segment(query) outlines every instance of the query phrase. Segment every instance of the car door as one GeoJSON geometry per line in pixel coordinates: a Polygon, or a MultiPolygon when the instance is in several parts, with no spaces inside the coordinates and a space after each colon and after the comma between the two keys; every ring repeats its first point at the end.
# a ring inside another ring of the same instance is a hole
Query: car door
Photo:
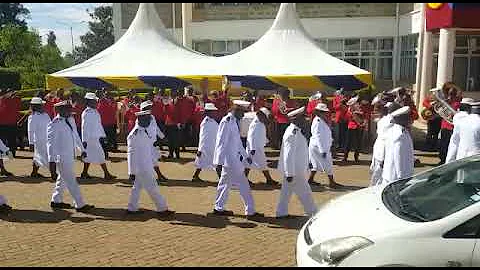
{"type": "Polygon", "coordinates": [[[464,260],[458,260],[452,257],[453,258],[448,257],[448,253],[445,254],[448,260],[445,266],[457,267],[464,266],[471,266],[476,267],[480,266],[480,215],[477,216],[467,221],[444,234],[442,238],[450,241],[459,242],[463,242],[466,249],[463,251],[468,252],[470,244],[472,251],[471,262],[469,263],[464,260]]]}

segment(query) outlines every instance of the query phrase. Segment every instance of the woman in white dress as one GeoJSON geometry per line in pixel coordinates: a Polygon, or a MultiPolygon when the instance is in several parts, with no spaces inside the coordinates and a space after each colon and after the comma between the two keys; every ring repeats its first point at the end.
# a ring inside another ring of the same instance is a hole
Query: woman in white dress
{"type": "Polygon", "coordinates": [[[33,157],[32,172],[30,176],[36,178],[44,178],[44,176],[38,173],[39,167],[49,168],[48,158],[47,153],[47,126],[51,120],[49,115],[44,111],[44,107],[45,101],[38,97],[33,97],[30,103],[31,105],[32,114],[28,118],[28,139],[30,150],[33,150],[33,157]]]}

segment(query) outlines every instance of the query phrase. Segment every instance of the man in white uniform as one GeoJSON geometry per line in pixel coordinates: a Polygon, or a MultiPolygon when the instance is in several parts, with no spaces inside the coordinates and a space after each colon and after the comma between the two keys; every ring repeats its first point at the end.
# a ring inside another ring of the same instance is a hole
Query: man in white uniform
{"type": "Polygon", "coordinates": [[[389,149],[385,153],[384,165],[382,175],[382,184],[388,184],[404,178],[412,176],[414,171],[414,155],[413,142],[409,131],[410,119],[409,114],[410,110],[409,106],[404,106],[391,113],[394,125],[387,130],[387,138],[385,144],[385,149],[389,149]]]}
{"type": "Polygon", "coordinates": [[[333,161],[331,152],[331,148],[333,140],[331,130],[329,126],[326,122],[326,112],[329,112],[327,105],[323,103],[318,103],[313,112],[314,117],[311,126],[311,134],[309,146],[309,160],[312,168],[308,182],[310,184],[319,184],[313,181],[317,171],[323,172],[327,174],[329,181],[329,188],[341,188],[342,186],[334,181],[333,170],[333,161]]]}
{"type": "Polygon", "coordinates": [[[384,163],[385,155],[385,144],[387,137],[388,129],[393,126],[392,120],[393,120],[392,116],[388,113],[390,108],[393,109],[399,109],[401,106],[396,103],[389,102],[385,105],[380,99],[375,102],[371,102],[375,105],[380,116],[380,118],[377,122],[376,133],[377,133],[377,137],[374,143],[373,148],[372,159],[370,167],[371,181],[370,186],[374,186],[380,184],[382,181],[382,175],[384,163]]]}
{"type": "Polygon", "coordinates": [[[144,188],[150,196],[154,203],[155,203],[157,212],[160,217],[168,217],[174,214],[176,212],[168,210],[167,204],[165,200],[158,190],[159,186],[154,177],[154,170],[152,161],[153,141],[151,137],[156,134],[148,134],[148,128],[152,119],[150,111],[146,110],[135,113],[137,117],[138,123],[129,134],[127,138],[127,152],[128,172],[130,181],[134,182],[129,200],[127,212],[129,214],[142,213],[138,209],[138,203],[140,196],[141,189],[144,188]]]}
{"type": "MultiPolygon", "coordinates": [[[[157,175],[157,182],[165,182],[168,180],[161,172],[159,168],[158,162],[160,157],[161,157],[160,152],[160,148],[161,142],[165,137],[164,133],[160,129],[158,126],[154,116],[150,114],[151,120],[149,126],[147,127],[147,131],[154,147],[152,149],[152,160],[155,171],[157,175]]],[[[149,100],[140,103],[140,111],[151,111],[153,106],[153,102],[149,100]]],[[[135,126],[138,126],[138,117],[135,122],[135,126]]]]}
{"type": "Polygon", "coordinates": [[[267,185],[277,186],[281,185],[278,182],[274,181],[269,172],[267,168],[267,161],[265,153],[265,147],[268,142],[266,125],[268,124],[269,118],[271,114],[267,108],[263,107],[256,112],[256,116],[250,124],[248,129],[247,136],[246,150],[252,160],[252,164],[247,167],[250,167],[245,170],[245,172],[248,179],[250,169],[256,169],[261,170],[266,180],[267,185]]]}
{"type": "Polygon", "coordinates": [[[204,182],[199,176],[202,169],[214,169],[213,160],[214,153],[215,149],[215,142],[217,134],[218,128],[218,124],[213,117],[218,110],[213,103],[205,103],[204,110],[205,116],[200,125],[199,139],[199,143],[196,157],[195,162],[196,170],[192,178],[192,182],[204,182]]]}
{"type": "Polygon", "coordinates": [[[458,149],[455,158],[450,157],[451,161],[455,159],[457,160],[465,158],[473,155],[480,154],[480,102],[472,102],[469,115],[460,120],[460,123],[454,127],[452,137],[454,137],[454,143],[458,145],[458,149]]]}
{"type": "Polygon", "coordinates": [[[75,152],[76,148],[80,149],[82,153],[80,157],[85,158],[87,155],[77,132],[75,122],[71,115],[72,105],[68,99],[54,104],[56,110],[59,114],[47,125],[47,152],[51,176],[56,182],[50,205],[54,209],[66,209],[71,208],[71,205],[63,202],[63,193],[65,185],[73,198],[75,207],[78,212],[87,212],[95,206],[86,204],[83,200],[78,183],[75,176],[74,172],[75,152]]]}
{"type": "Polygon", "coordinates": [[[85,94],[86,107],[82,114],[82,122],[81,126],[83,146],[86,150],[87,156],[83,159],[84,163],[83,171],[81,174],[81,178],[86,179],[90,179],[91,177],[88,173],[90,163],[99,164],[104,172],[104,179],[107,180],[115,179],[116,177],[109,173],[106,165],[105,154],[102,145],[106,139],[106,135],[102,125],[100,115],[97,110],[97,103],[98,99],[95,93],[90,92],[85,94]]]}
{"type": "Polygon", "coordinates": [[[282,184],[280,195],[276,211],[276,218],[285,218],[289,217],[288,212],[288,205],[292,192],[296,194],[303,205],[305,213],[309,215],[313,215],[317,209],[312,196],[312,192],[307,180],[309,172],[309,164],[308,145],[307,140],[304,134],[308,133],[304,112],[306,107],[302,107],[287,114],[290,119],[290,124],[286,130],[283,137],[279,160],[278,169],[284,177],[284,181],[282,184]]]}
{"type": "Polygon", "coordinates": [[[218,215],[233,215],[233,212],[225,210],[224,207],[228,199],[230,188],[234,185],[238,187],[245,206],[245,213],[248,219],[256,218],[264,215],[256,212],[252,193],[244,169],[246,160],[250,165],[252,160],[248,156],[241,142],[239,128],[239,122],[242,118],[246,110],[250,104],[248,101],[234,100],[232,110],[225,116],[221,120],[217,134],[214,155],[213,164],[217,166],[216,170],[219,180],[213,214],[218,215]]]}
{"type": "Polygon", "coordinates": [[[7,201],[5,197],[1,195],[0,196],[0,214],[5,215],[7,215],[12,211],[12,207],[7,204],[7,201]]]}
{"type": "Polygon", "coordinates": [[[45,112],[43,106],[46,102],[38,97],[33,97],[30,102],[32,113],[28,118],[27,131],[28,129],[28,140],[31,152],[33,150],[33,158],[32,171],[30,176],[34,178],[44,178],[44,176],[38,173],[40,167],[48,168],[47,141],[47,127],[51,120],[49,115],[45,112]]]}
{"type": "MultiPolygon", "coordinates": [[[[453,117],[453,122],[454,128],[450,140],[447,153],[446,160],[446,164],[457,159],[457,155],[459,152],[458,148],[460,139],[460,126],[463,120],[467,119],[471,109],[471,104],[474,103],[474,100],[470,98],[463,98],[460,104],[460,106],[457,112],[453,117]]],[[[460,149],[460,153],[463,153],[465,149],[460,149]]]]}
{"type": "Polygon", "coordinates": [[[0,140],[0,175],[3,176],[13,176],[13,174],[12,173],[7,171],[5,168],[3,160],[3,157],[7,157],[10,159],[14,158],[13,157],[13,154],[8,147],[4,144],[2,140],[0,140]]]}

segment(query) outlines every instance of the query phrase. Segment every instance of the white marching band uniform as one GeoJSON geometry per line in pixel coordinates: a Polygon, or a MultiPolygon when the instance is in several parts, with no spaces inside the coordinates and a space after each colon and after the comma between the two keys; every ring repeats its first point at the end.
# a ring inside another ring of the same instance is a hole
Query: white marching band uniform
{"type": "Polygon", "coordinates": [[[308,153],[310,164],[312,164],[312,170],[324,172],[328,175],[333,175],[333,161],[331,151],[332,142],[333,142],[331,129],[325,121],[319,117],[315,116],[312,122],[311,129],[311,135],[308,149],[308,153]],[[326,153],[326,158],[322,157],[322,153],[326,153]]]}
{"type": "MultiPolygon", "coordinates": [[[[453,120],[452,120],[454,127],[450,140],[449,144],[446,158],[445,163],[449,163],[462,158],[466,155],[465,151],[469,150],[464,147],[469,145],[464,142],[460,145],[460,139],[461,125],[463,121],[468,119],[469,113],[463,111],[459,111],[453,116],[453,120]]],[[[461,103],[465,104],[469,104],[469,105],[473,103],[473,99],[468,98],[464,98],[461,103]]]]}
{"type": "Polygon", "coordinates": [[[239,125],[232,112],[223,117],[219,125],[218,131],[215,144],[215,149],[213,163],[215,165],[222,165],[222,170],[217,189],[216,199],[214,209],[218,211],[224,211],[224,207],[228,199],[229,192],[232,185],[238,186],[239,191],[245,206],[245,211],[246,215],[253,215],[255,212],[254,202],[251,190],[247,179],[244,172],[246,160],[248,156],[240,138],[239,125]]]}
{"type": "MultiPolygon", "coordinates": [[[[151,116],[151,120],[149,125],[146,130],[151,141],[152,145],[152,150],[151,148],[152,154],[152,162],[154,166],[158,166],[158,160],[161,156],[160,152],[158,148],[153,146],[153,144],[157,139],[158,136],[161,140],[165,138],[165,134],[161,131],[157,124],[155,117],[153,115],[149,115],[151,116]]],[[[137,128],[135,127],[141,128],[138,124],[138,119],[136,119],[134,129],[137,128]]]]}
{"type": "Polygon", "coordinates": [[[215,149],[215,142],[219,125],[214,119],[209,117],[210,116],[205,116],[200,125],[199,140],[198,151],[202,153],[199,158],[198,155],[195,160],[195,164],[196,168],[201,169],[214,169],[213,161],[215,149]]]}
{"type": "Polygon", "coordinates": [[[44,167],[48,168],[49,164],[48,162],[47,145],[47,127],[51,120],[49,115],[44,112],[41,113],[37,112],[33,112],[28,118],[27,131],[28,129],[28,141],[30,145],[34,145],[33,161],[37,167],[44,167]]]}
{"type": "Polygon", "coordinates": [[[388,135],[388,131],[393,125],[391,122],[393,118],[389,113],[380,119],[377,123],[377,129],[376,127],[377,137],[373,146],[372,161],[370,166],[371,180],[371,186],[377,185],[381,184],[382,180],[382,175],[383,171],[382,164],[385,158],[385,145],[388,135]]]}
{"type": "Polygon", "coordinates": [[[141,189],[144,188],[147,192],[155,204],[158,212],[167,210],[167,204],[165,200],[158,190],[159,187],[155,179],[154,172],[154,164],[152,164],[151,155],[145,155],[145,153],[152,153],[154,147],[152,138],[155,134],[148,133],[148,129],[136,125],[129,134],[127,138],[127,151],[128,173],[130,175],[135,175],[135,179],[128,203],[128,211],[138,211],[138,202],[140,197],[141,189]]]}
{"type": "Polygon", "coordinates": [[[99,139],[107,137],[102,125],[100,115],[97,110],[93,108],[87,107],[82,113],[81,117],[82,121],[81,128],[82,138],[83,142],[86,142],[87,144],[86,150],[87,156],[83,161],[87,163],[101,164],[105,163],[105,154],[102,146],[99,139]]]}
{"type": "MultiPolygon", "coordinates": [[[[382,175],[382,184],[388,184],[404,178],[412,176],[414,171],[414,155],[413,142],[409,130],[398,124],[393,124],[386,133],[385,149],[389,149],[385,153],[384,165],[382,175]]],[[[409,108],[405,106],[391,113],[392,117],[397,115],[404,114],[409,112],[409,108]]]]}
{"type": "Polygon", "coordinates": [[[265,153],[265,147],[268,142],[266,130],[266,126],[259,120],[257,116],[256,116],[250,124],[248,129],[246,150],[248,155],[252,160],[252,164],[246,166],[253,169],[266,170],[267,168],[267,161],[265,153]],[[251,152],[253,150],[255,150],[255,153],[252,157],[251,152]]]}
{"type": "Polygon", "coordinates": [[[308,145],[307,140],[299,128],[292,123],[288,127],[285,132],[282,140],[282,144],[279,161],[278,168],[284,178],[283,182],[281,186],[280,196],[276,211],[276,217],[288,216],[288,205],[292,193],[296,193],[304,208],[304,210],[307,214],[312,215],[316,212],[317,208],[314,202],[311,189],[308,183],[309,165],[308,145]],[[286,177],[293,177],[292,182],[287,182],[286,177]]]}
{"type": "Polygon", "coordinates": [[[56,170],[58,175],[52,198],[52,202],[57,203],[63,202],[63,193],[65,186],[66,186],[73,199],[76,208],[82,208],[85,204],[80,192],[80,188],[76,179],[74,171],[74,165],[76,153],[76,148],[80,149],[83,153],[85,150],[79,137],[73,117],[65,118],[58,115],[47,125],[47,144],[48,162],[56,162],[56,170]]]}
{"type": "Polygon", "coordinates": [[[449,151],[447,157],[446,162],[449,162],[460,159],[475,155],[480,153],[480,115],[473,113],[461,119],[454,127],[449,147],[449,151]]]}

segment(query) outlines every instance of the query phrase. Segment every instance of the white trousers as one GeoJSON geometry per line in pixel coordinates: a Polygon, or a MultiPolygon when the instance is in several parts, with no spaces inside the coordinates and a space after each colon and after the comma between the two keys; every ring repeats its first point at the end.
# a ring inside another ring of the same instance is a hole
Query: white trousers
{"type": "Polygon", "coordinates": [[[47,145],[46,147],[47,142],[45,141],[41,141],[43,142],[35,142],[34,147],[33,161],[36,166],[40,167],[44,167],[48,168],[49,165],[47,153],[47,145]]]}
{"type": "Polygon", "coordinates": [[[87,156],[84,160],[84,162],[89,163],[97,164],[101,164],[105,163],[105,154],[99,139],[96,139],[92,140],[88,140],[87,142],[87,146],[86,150],[87,156]]]}
{"type": "Polygon", "coordinates": [[[375,159],[372,159],[372,162],[370,168],[371,178],[371,182],[370,186],[373,186],[381,184],[382,180],[382,178],[383,168],[379,165],[381,165],[381,162],[375,159]]]}
{"type": "Polygon", "coordinates": [[[7,204],[7,202],[6,198],[2,195],[0,195],[0,205],[7,204]]]}
{"type": "Polygon", "coordinates": [[[313,199],[312,192],[310,186],[305,178],[296,176],[290,183],[286,181],[285,177],[280,192],[280,196],[277,207],[276,214],[277,217],[288,216],[288,206],[290,198],[293,192],[297,195],[302,204],[304,208],[305,214],[312,215],[318,210],[313,199]]]}
{"type": "Polygon", "coordinates": [[[214,208],[219,211],[223,211],[228,199],[230,188],[234,185],[238,187],[241,197],[244,203],[246,215],[251,215],[255,213],[255,207],[253,198],[251,190],[248,181],[242,168],[237,168],[223,167],[217,188],[215,204],[214,208]]]}
{"type": "Polygon", "coordinates": [[[52,196],[51,201],[57,203],[63,202],[63,193],[66,186],[73,199],[75,208],[82,208],[85,204],[81,194],[79,185],[76,179],[73,169],[74,163],[72,162],[60,162],[56,164],[56,170],[58,175],[52,196]]]}
{"type": "Polygon", "coordinates": [[[333,162],[332,155],[330,151],[327,152],[325,158],[323,158],[318,148],[310,143],[309,150],[309,160],[312,165],[312,171],[320,172],[324,172],[328,175],[333,175],[333,162]]]}
{"type": "Polygon", "coordinates": [[[155,204],[156,208],[158,212],[164,211],[168,209],[167,204],[165,200],[159,191],[159,187],[157,183],[153,174],[153,170],[149,174],[148,172],[135,175],[135,179],[133,187],[130,196],[128,204],[128,211],[138,211],[138,204],[140,197],[141,191],[143,187],[147,192],[155,204]]]}

